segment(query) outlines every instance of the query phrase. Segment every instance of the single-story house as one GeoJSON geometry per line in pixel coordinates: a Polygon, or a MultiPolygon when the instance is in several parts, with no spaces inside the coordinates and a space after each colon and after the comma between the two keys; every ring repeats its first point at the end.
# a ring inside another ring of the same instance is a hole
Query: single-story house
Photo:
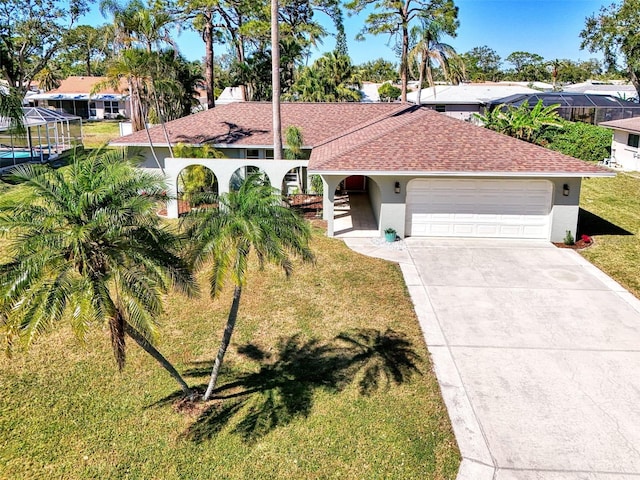
{"type": "MultiPolygon", "coordinates": [[[[576,232],[582,178],[615,176],[610,170],[443,115],[427,108],[406,104],[366,103],[282,103],[282,128],[297,126],[304,136],[304,159],[278,161],[272,160],[272,112],[270,103],[240,102],[218,107],[170,122],[166,126],[170,141],[199,145],[208,143],[223,151],[227,159],[170,158],[162,127],[151,128],[150,135],[158,153],[157,164],[150,153],[146,132],[137,132],[113,141],[111,145],[145,147],[147,152],[144,168],[163,168],[176,196],[180,171],[190,165],[203,165],[211,169],[218,181],[218,193],[229,191],[238,172],[256,168],[265,172],[274,187],[282,189],[292,171],[302,175],[301,186],[305,190],[307,173],[319,175],[323,182],[323,213],[329,237],[334,235],[334,204],[337,189],[360,190],[368,196],[379,230],[395,228],[399,236],[489,237],[563,240],[567,231],[576,232]]],[[[170,201],[167,209],[169,216],[178,217],[178,202],[170,201]]]]}
{"type": "Polygon", "coordinates": [[[107,87],[102,87],[97,92],[92,93],[94,86],[105,81],[106,77],[71,76],[61,81],[59,88],[43,93],[31,94],[26,99],[30,105],[51,108],[57,111],[78,116],[84,119],[118,119],[129,118],[129,102],[128,88],[124,80],[117,90],[107,87]]]}
{"type": "Polygon", "coordinates": [[[609,163],[626,171],[640,171],[640,117],[619,120],[600,123],[600,126],[612,129],[613,131],[610,160],[605,159],[605,163],[609,163]]]}
{"type": "Polygon", "coordinates": [[[610,82],[594,80],[590,80],[580,83],[567,85],[563,87],[563,91],[567,92],[576,93],[595,94],[613,96],[625,100],[634,101],[638,101],[638,94],[634,86],[629,83],[621,81],[612,81],[610,82]]]}
{"type": "MultiPolygon", "coordinates": [[[[450,85],[439,85],[422,89],[420,95],[420,104],[452,117],[467,121],[473,121],[473,114],[482,114],[487,106],[498,99],[518,94],[531,94],[539,91],[522,85],[499,83],[474,83],[470,84],[450,85]]],[[[407,101],[411,103],[417,103],[417,90],[407,93],[407,101]]]]}

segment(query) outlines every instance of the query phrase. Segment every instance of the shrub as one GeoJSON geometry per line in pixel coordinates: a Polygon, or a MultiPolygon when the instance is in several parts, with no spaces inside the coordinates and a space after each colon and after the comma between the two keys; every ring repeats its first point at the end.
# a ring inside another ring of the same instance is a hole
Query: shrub
{"type": "Polygon", "coordinates": [[[564,240],[564,244],[567,245],[574,245],[574,238],[570,230],[566,230],[566,234],[564,240]]]}
{"type": "Polygon", "coordinates": [[[587,161],[600,161],[604,158],[610,157],[610,151],[612,136],[611,130],[602,127],[580,122],[576,122],[562,121],[562,129],[555,129],[545,131],[539,143],[551,149],[570,156],[587,161]]]}
{"type": "Polygon", "coordinates": [[[394,86],[389,83],[385,83],[378,88],[378,92],[381,101],[391,102],[397,100],[402,93],[401,89],[394,86]]]}

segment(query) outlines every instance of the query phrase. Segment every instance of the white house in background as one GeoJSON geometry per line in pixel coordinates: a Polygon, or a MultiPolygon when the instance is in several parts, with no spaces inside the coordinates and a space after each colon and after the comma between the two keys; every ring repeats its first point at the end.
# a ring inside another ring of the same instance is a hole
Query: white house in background
{"type": "Polygon", "coordinates": [[[550,83],[538,81],[532,81],[528,82],[524,81],[520,82],[521,81],[499,81],[498,84],[517,86],[532,88],[539,91],[549,92],[554,90],[554,86],[550,83]]]}
{"type": "Polygon", "coordinates": [[[237,87],[226,87],[221,93],[215,101],[216,106],[221,105],[225,105],[231,103],[244,101],[241,87],[235,86],[237,87]]]}
{"type": "Polygon", "coordinates": [[[47,92],[29,95],[26,99],[30,105],[53,109],[59,112],[78,116],[84,119],[119,119],[130,118],[129,111],[128,88],[125,81],[121,82],[120,86],[117,90],[107,87],[100,88],[97,92],[92,93],[94,86],[105,81],[106,77],[71,76],[62,81],[58,88],[47,92]]]}
{"type": "Polygon", "coordinates": [[[363,82],[360,90],[362,94],[361,102],[368,103],[376,102],[380,102],[380,97],[378,91],[382,83],[367,82],[363,82]]]}
{"type": "Polygon", "coordinates": [[[609,162],[605,162],[626,171],[640,171],[640,117],[619,120],[599,123],[599,125],[613,130],[613,135],[611,147],[611,157],[609,162]]]}
{"type": "Polygon", "coordinates": [[[634,86],[630,84],[621,81],[617,82],[605,82],[593,80],[589,80],[586,82],[569,85],[563,87],[563,91],[567,92],[593,94],[607,95],[626,100],[638,100],[638,94],[634,86]]]}
{"type": "MultiPolygon", "coordinates": [[[[539,91],[522,85],[499,83],[474,83],[472,84],[448,85],[439,85],[422,89],[420,96],[420,103],[439,112],[458,119],[468,121],[472,119],[474,113],[483,113],[486,106],[495,100],[518,94],[535,93],[539,91]]],[[[415,104],[417,100],[417,91],[407,93],[407,100],[415,104]]]]}
{"type": "MultiPolygon", "coordinates": [[[[437,113],[430,109],[400,103],[282,103],[282,129],[292,126],[299,128],[303,136],[303,159],[273,161],[272,140],[272,106],[270,102],[236,102],[166,123],[170,143],[210,144],[223,152],[227,159],[170,158],[166,139],[161,126],[152,127],[149,132],[161,165],[170,183],[173,197],[177,197],[180,172],[190,165],[202,165],[210,169],[217,180],[215,191],[220,194],[229,191],[247,172],[261,170],[266,174],[272,186],[285,192],[293,176],[297,177],[302,191],[307,189],[307,173],[319,175],[323,182],[323,217],[327,222],[327,235],[334,236],[334,218],[343,213],[334,207],[338,191],[356,191],[366,196],[371,205],[379,235],[388,227],[395,228],[399,236],[477,237],[563,240],[567,231],[576,234],[581,178],[616,176],[610,170],[437,113]]],[[[146,168],[160,170],[151,154],[146,132],[137,132],[110,142],[114,146],[137,146],[146,149],[146,168]]],[[[178,217],[178,202],[170,201],[167,206],[168,216],[178,217]]]]}

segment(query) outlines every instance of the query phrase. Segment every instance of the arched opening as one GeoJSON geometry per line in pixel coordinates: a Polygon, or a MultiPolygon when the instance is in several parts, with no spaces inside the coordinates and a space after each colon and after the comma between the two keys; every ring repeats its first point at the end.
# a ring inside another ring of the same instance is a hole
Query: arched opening
{"type": "Polygon", "coordinates": [[[264,176],[266,181],[269,182],[270,181],[268,175],[259,168],[251,165],[247,165],[239,168],[232,174],[230,182],[229,187],[231,191],[237,191],[246,178],[252,174],[258,173],[262,173],[264,176]]]}
{"type": "Polygon", "coordinates": [[[369,177],[360,175],[352,175],[344,178],[337,186],[334,197],[334,236],[378,237],[380,233],[379,223],[382,194],[380,188],[376,182],[369,177]]]}
{"type": "Polygon", "coordinates": [[[308,190],[307,180],[306,167],[300,166],[290,169],[285,175],[282,182],[282,194],[285,196],[297,195],[302,194],[306,194],[308,190]]]}
{"type": "Polygon", "coordinates": [[[180,215],[188,212],[191,208],[210,204],[215,197],[219,194],[218,180],[212,170],[203,165],[198,164],[185,167],[178,175],[178,214],[180,215]]]}
{"type": "Polygon", "coordinates": [[[323,185],[322,178],[318,175],[307,176],[307,166],[297,166],[287,172],[283,178],[281,188],[283,197],[285,197],[287,204],[293,208],[304,217],[310,219],[322,217],[323,201],[323,185]]]}

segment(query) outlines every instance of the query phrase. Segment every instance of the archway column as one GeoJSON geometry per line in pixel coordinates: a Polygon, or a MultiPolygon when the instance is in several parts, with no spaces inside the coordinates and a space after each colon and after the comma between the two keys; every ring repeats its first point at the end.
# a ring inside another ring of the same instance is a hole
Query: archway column
{"type": "Polygon", "coordinates": [[[332,237],[334,236],[334,210],[335,192],[337,187],[344,176],[329,176],[321,175],[323,183],[323,220],[327,221],[327,236],[332,237]]]}

